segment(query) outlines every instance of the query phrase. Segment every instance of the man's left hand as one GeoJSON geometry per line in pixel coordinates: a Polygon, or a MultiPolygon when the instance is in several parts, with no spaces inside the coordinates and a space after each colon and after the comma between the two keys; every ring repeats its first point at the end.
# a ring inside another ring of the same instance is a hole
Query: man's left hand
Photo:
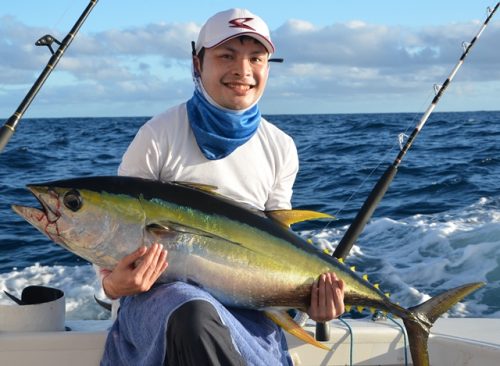
{"type": "Polygon", "coordinates": [[[320,275],[319,277],[314,283],[312,287],[311,298],[311,303],[307,313],[312,320],[319,322],[325,322],[337,318],[344,313],[345,309],[344,304],[344,284],[343,280],[339,279],[335,273],[330,272],[320,275]]]}

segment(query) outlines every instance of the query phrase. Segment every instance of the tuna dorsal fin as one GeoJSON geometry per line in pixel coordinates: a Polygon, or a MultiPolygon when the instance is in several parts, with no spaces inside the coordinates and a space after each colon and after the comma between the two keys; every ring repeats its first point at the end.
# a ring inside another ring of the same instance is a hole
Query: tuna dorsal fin
{"type": "Polygon", "coordinates": [[[200,183],[192,182],[176,181],[173,183],[180,185],[186,186],[192,188],[214,194],[218,189],[218,187],[216,186],[200,183]]]}
{"type": "Polygon", "coordinates": [[[331,215],[315,211],[305,210],[297,210],[293,209],[291,210],[281,210],[267,211],[266,214],[269,217],[287,227],[289,227],[293,224],[304,221],[319,219],[323,219],[327,218],[332,219],[336,218],[331,215]]]}
{"type": "Polygon", "coordinates": [[[308,343],[315,346],[329,351],[330,348],[318,341],[297,324],[286,311],[282,310],[267,310],[263,312],[274,322],[283,328],[287,332],[308,343]]]}

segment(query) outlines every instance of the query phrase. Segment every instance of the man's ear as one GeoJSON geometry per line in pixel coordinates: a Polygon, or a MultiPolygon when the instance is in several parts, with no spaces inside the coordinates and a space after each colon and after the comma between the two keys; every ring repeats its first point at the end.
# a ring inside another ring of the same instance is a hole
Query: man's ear
{"type": "Polygon", "coordinates": [[[195,76],[200,76],[201,74],[202,67],[200,59],[198,56],[194,56],[192,57],[194,70],[195,76]]]}

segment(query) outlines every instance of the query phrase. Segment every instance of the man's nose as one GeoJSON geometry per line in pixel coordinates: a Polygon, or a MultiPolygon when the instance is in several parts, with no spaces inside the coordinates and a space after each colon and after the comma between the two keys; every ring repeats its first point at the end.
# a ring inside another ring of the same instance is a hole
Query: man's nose
{"type": "Polygon", "coordinates": [[[235,60],[233,67],[233,75],[244,76],[242,77],[251,75],[251,66],[249,58],[241,57],[235,60]]]}

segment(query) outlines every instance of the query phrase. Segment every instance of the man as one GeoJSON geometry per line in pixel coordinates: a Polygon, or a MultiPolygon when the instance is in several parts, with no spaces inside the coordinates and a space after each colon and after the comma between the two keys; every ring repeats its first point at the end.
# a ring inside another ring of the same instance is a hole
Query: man
{"type": "MultiPolygon", "coordinates": [[[[151,119],[139,131],[124,156],[118,174],[168,181],[180,181],[206,184],[218,187],[218,193],[260,210],[291,209],[292,188],[298,169],[297,153],[292,138],[262,118],[257,104],[265,89],[269,71],[269,57],[274,51],[268,28],[262,19],[243,9],[231,9],[212,16],[202,28],[193,49],[193,77],[195,84],[194,95],[190,100],[151,119]]],[[[258,311],[226,308],[211,296],[194,285],[180,283],[152,286],[160,274],[168,269],[167,254],[160,245],[154,244],[148,249],[144,247],[124,258],[113,271],[103,274],[103,287],[109,298],[121,298],[120,311],[108,337],[101,365],[156,365],[164,363],[170,365],[266,365],[289,364],[286,341],[280,328],[258,311]]],[[[330,320],[344,313],[343,284],[333,273],[326,273],[319,278],[312,287],[309,316],[316,321],[330,320]]]]}

